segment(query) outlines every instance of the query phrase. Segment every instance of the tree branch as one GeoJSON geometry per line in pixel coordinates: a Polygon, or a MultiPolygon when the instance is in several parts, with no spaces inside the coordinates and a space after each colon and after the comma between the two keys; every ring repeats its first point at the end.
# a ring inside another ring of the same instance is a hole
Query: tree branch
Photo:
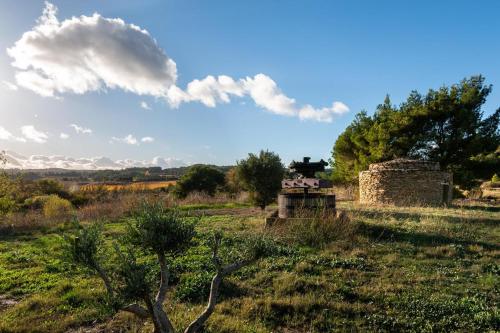
{"type": "Polygon", "coordinates": [[[213,278],[211,284],[210,293],[208,303],[206,307],[202,313],[187,327],[184,333],[196,333],[200,331],[204,324],[208,319],[215,309],[215,308],[219,294],[219,289],[224,277],[255,261],[255,259],[241,261],[231,264],[225,266],[221,266],[220,262],[221,262],[217,255],[220,242],[216,240],[215,244],[213,248],[213,260],[215,264],[217,269],[217,273],[213,278]]]}
{"type": "Polygon", "coordinates": [[[156,303],[159,304],[163,304],[163,303],[165,299],[168,287],[169,275],[168,267],[167,267],[165,255],[164,253],[159,253],[158,255],[158,259],[160,267],[160,271],[161,279],[159,289],[155,298],[156,303]]]}
{"type": "Polygon", "coordinates": [[[120,309],[123,311],[129,312],[134,314],[143,319],[145,319],[149,317],[149,312],[144,308],[138,304],[134,303],[126,306],[120,309]]]}
{"type": "Polygon", "coordinates": [[[114,295],[114,293],[110,280],[105,271],[98,263],[94,263],[94,269],[95,269],[99,276],[103,281],[105,285],[108,295],[111,298],[109,299],[113,299],[114,295]]]}

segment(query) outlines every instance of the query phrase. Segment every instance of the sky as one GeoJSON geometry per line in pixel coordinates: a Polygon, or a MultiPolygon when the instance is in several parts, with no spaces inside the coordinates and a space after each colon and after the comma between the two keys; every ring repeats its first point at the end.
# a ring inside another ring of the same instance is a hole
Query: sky
{"type": "Polygon", "coordinates": [[[500,106],[500,7],[499,1],[320,1],[225,1],[163,0],[53,1],[49,2],[0,0],[0,150],[7,150],[18,166],[83,168],[120,167],[143,165],[173,166],[197,163],[230,165],[252,153],[266,148],[279,154],[285,164],[309,155],[313,160],[329,158],[336,138],[362,109],[372,113],[388,93],[393,103],[400,104],[413,89],[424,93],[429,89],[453,84],[470,75],[482,74],[494,88],[482,110],[487,116],[500,106]]]}

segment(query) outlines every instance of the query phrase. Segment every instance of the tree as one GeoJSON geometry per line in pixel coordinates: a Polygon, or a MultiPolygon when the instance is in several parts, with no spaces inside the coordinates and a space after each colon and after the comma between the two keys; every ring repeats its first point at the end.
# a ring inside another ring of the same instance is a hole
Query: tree
{"type": "MultiPolygon", "coordinates": [[[[142,318],[151,318],[155,333],[173,333],[175,330],[164,307],[169,286],[170,269],[167,258],[179,256],[186,252],[191,246],[196,233],[194,225],[177,211],[168,209],[159,203],[145,204],[136,212],[128,228],[121,247],[115,244],[116,260],[111,260],[103,238],[100,225],[95,224],[87,227],[79,225],[73,237],[66,237],[66,249],[71,261],[84,267],[90,272],[100,277],[107,291],[108,300],[114,309],[130,312],[142,318]],[[149,265],[135,256],[138,251],[155,256],[159,269],[159,277],[149,265]]],[[[215,271],[211,284],[209,300],[205,309],[183,332],[188,333],[199,332],[214,310],[218,299],[221,283],[225,277],[266,255],[269,251],[270,243],[261,238],[247,239],[242,248],[237,251],[228,251],[238,253],[235,257],[220,255],[223,248],[223,234],[214,232],[209,242],[212,260],[215,271]]]]}
{"type": "Polygon", "coordinates": [[[492,89],[490,85],[485,85],[483,76],[474,76],[449,87],[443,87],[437,90],[430,89],[426,95],[422,95],[415,91],[411,92],[407,100],[398,107],[391,105],[388,95],[383,104],[379,105],[373,116],[369,116],[363,111],[358,114],[355,119],[337,139],[332,152],[333,179],[340,182],[356,182],[359,171],[365,170],[369,164],[399,157],[405,157],[436,161],[440,163],[441,168],[453,172],[455,181],[460,184],[467,184],[478,175],[477,158],[473,161],[475,156],[493,153],[500,144],[500,109],[484,119],[481,108],[492,89]]]}
{"type": "Polygon", "coordinates": [[[261,150],[258,156],[257,155],[250,153],[248,158],[237,162],[237,173],[238,177],[242,182],[244,187],[250,192],[253,203],[263,209],[270,203],[274,201],[281,188],[281,184],[284,174],[284,168],[278,155],[272,152],[261,150]]]}
{"type": "Polygon", "coordinates": [[[233,167],[227,171],[225,177],[226,187],[226,191],[231,194],[234,195],[240,193],[243,189],[243,185],[241,181],[238,176],[237,169],[236,167],[233,167]]]}
{"type": "Polygon", "coordinates": [[[181,198],[185,197],[190,193],[195,191],[204,192],[212,196],[214,195],[217,189],[225,184],[225,175],[220,171],[212,167],[205,165],[195,165],[190,168],[187,173],[183,175],[177,183],[175,193],[181,198]]]}
{"type": "Polygon", "coordinates": [[[1,151],[0,154],[0,166],[2,167],[6,165],[7,161],[6,155],[5,151],[1,151]]]}

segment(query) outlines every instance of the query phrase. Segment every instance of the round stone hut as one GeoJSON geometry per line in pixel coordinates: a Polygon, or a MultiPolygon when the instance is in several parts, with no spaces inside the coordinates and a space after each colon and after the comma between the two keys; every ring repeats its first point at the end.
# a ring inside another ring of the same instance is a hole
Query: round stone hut
{"type": "Polygon", "coordinates": [[[409,205],[437,205],[446,204],[450,202],[452,198],[452,173],[441,171],[438,163],[428,161],[404,159],[396,159],[390,161],[372,164],[369,166],[369,170],[360,172],[359,177],[359,190],[361,203],[375,204],[388,204],[400,206],[409,205]]]}

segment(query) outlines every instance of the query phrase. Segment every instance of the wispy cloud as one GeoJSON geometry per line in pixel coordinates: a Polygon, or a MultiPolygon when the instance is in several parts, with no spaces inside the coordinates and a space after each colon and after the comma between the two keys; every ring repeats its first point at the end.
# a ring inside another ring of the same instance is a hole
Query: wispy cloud
{"type": "Polygon", "coordinates": [[[141,138],[141,142],[146,143],[151,143],[155,141],[156,140],[152,137],[148,136],[141,138]]]}
{"type": "Polygon", "coordinates": [[[143,101],[140,102],[140,107],[143,109],[147,110],[151,110],[151,108],[148,104],[147,102],[143,101]]]}
{"type": "Polygon", "coordinates": [[[21,131],[24,137],[28,140],[32,141],[36,143],[44,143],[48,140],[48,135],[46,133],[39,131],[32,125],[26,125],[21,127],[21,131]]]}
{"type": "Polygon", "coordinates": [[[132,134],[128,134],[128,135],[122,138],[116,137],[112,137],[111,139],[111,143],[116,142],[120,142],[125,143],[131,145],[139,145],[139,143],[136,137],[135,138],[132,134]]]}
{"type": "Polygon", "coordinates": [[[70,124],[70,128],[71,126],[75,131],[78,134],[92,134],[92,130],[90,128],[86,128],[78,125],[76,124],[70,124]]]}
{"type": "MultiPolygon", "coordinates": [[[[284,94],[272,78],[262,73],[239,79],[235,79],[226,75],[214,76],[210,75],[202,79],[196,79],[188,83],[185,90],[177,86],[177,67],[175,62],[169,58],[147,31],[135,25],[126,23],[120,18],[112,19],[103,17],[99,14],[75,17],[60,22],[56,16],[58,8],[47,2],[44,11],[37,24],[32,30],[25,33],[6,53],[15,60],[11,64],[17,69],[16,80],[18,85],[31,90],[43,96],[56,96],[69,92],[80,94],[95,91],[118,88],[140,95],[148,95],[165,99],[173,109],[184,103],[199,102],[212,109],[219,103],[229,103],[233,97],[250,97],[258,107],[274,114],[321,122],[332,122],[335,116],[349,111],[348,106],[339,101],[333,102],[331,106],[317,108],[309,104],[299,105],[295,99],[284,94]]],[[[144,101],[139,104],[143,109],[150,109],[149,105],[144,101]]]]}
{"type": "Polygon", "coordinates": [[[64,140],[68,139],[69,137],[69,135],[65,133],[61,132],[59,137],[64,140]]]}
{"type": "Polygon", "coordinates": [[[0,140],[13,141],[22,142],[26,142],[26,139],[22,137],[18,137],[14,135],[3,127],[1,125],[0,128],[0,140]]]}
{"type": "Polygon", "coordinates": [[[2,81],[2,84],[8,89],[12,91],[16,91],[18,90],[18,86],[8,81],[2,81]]]}

